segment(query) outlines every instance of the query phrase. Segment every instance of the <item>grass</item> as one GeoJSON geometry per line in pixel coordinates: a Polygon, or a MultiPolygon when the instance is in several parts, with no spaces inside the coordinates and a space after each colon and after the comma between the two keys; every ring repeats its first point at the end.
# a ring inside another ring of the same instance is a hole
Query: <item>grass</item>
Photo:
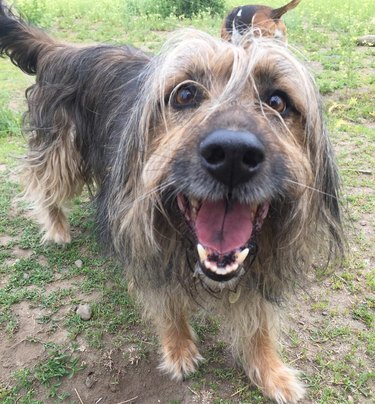
{"type": "MultiPolygon", "coordinates": [[[[0,403],[32,403],[52,401],[79,402],[68,384],[72,381],[84,383],[85,376],[91,365],[87,351],[95,354],[97,368],[106,369],[116,385],[125,373],[133,372],[133,367],[149,372],[155,366],[157,342],[151,328],[141,322],[137,305],[129,296],[119,267],[101,254],[94,237],[90,202],[87,194],[74,201],[70,215],[74,239],[68,247],[42,246],[37,226],[29,217],[27,207],[14,202],[19,189],[16,177],[17,156],[22,155],[25,141],[20,134],[20,121],[24,109],[24,91],[33,81],[5,60],[0,60],[0,284],[0,332],[5,344],[15,350],[24,345],[38,356],[19,367],[10,360],[12,352],[4,358],[6,376],[0,376],[0,403]],[[84,321],[75,313],[75,306],[87,301],[93,309],[92,320],[84,321]],[[31,330],[27,328],[32,318],[35,323],[31,330]],[[55,336],[64,335],[61,341],[55,336]]],[[[374,193],[375,115],[373,96],[375,91],[374,68],[374,48],[363,48],[355,46],[355,38],[371,32],[375,5],[373,1],[305,0],[294,10],[285,16],[290,43],[301,58],[309,61],[325,100],[326,117],[342,175],[344,204],[348,214],[347,232],[350,249],[343,267],[311,292],[311,296],[301,296],[304,307],[296,307],[292,315],[292,327],[283,356],[304,372],[302,376],[308,387],[307,403],[329,403],[374,402],[373,361],[375,355],[374,312],[374,224],[375,201],[374,193]]],[[[172,16],[165,18],[147,12],[135,13],[129,0],[104,0],[94,4],[88,0],[57,0],[53,2],[38,0],[17,0],[16,3],[31,20],[65,41],[90,43],[94,42],[129,43],[151,52],[158,51],[169,31],[182,27],[194,26],[218,36],[222,17],[205,13],[192,19],[182,19],[172,16]]],[[[227,348],[221,340],[220,322],[197,319],[193,322],[206,360],[189,381],[192,397],[202,402],[206,399],[216,403],[267,403],[259,391],[249,386],[243,372],[233,365],[227,348]]],[[[226,2],[228,9],[238,3],[231,0],[226,2]]],[[[168,402],[179,402],[172,394],[168,402]]],[[[137,6],[148,3],[140,1],[137,6]]]]}

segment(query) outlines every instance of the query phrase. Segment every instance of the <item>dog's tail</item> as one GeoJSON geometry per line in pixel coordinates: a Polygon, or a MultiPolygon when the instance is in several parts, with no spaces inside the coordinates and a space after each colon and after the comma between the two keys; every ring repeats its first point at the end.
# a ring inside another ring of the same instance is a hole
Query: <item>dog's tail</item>
{"type": "Polygon", "coordinates": [[[25,23],[22,19],[15,16],[7,6],[0,0],[0,56],[7,55],[14,64],[26,73],[32,75],[36,73],[38,61],[42,55],[59,45],[49,36],[41,30],[25,23]]]}
{"type": "Polygon", "coordinates": [[[272,10],[271,17],[273,19],[280,19],[282,15],[283,15],[288,11],[295,8],[299,4],[301,0],[292,0],[292,1],[285,5],[279,8],[275,9],[272,10]]]}

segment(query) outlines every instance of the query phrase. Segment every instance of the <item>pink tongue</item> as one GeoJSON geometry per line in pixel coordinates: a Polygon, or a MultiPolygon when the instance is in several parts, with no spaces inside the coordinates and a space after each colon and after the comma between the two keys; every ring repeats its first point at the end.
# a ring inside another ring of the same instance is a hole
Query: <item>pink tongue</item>
{"type": "Polygon", "coordinates": [[[249,205],[242,204],[238,202],[228,203],[224,200],[216,202],[206,201],[202,205],[198,213],[197,218],[195,223],[197,236],[199,241],[203,246],[216,250],[217,253],[224,254],[241,247],[246,244],[252,234],[254,215],[249,205]]]}

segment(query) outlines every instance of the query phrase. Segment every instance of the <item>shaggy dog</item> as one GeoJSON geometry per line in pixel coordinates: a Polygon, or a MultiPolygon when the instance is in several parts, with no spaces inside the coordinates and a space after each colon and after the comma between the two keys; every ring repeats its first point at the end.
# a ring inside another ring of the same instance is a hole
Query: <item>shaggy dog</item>
{"type": "Polygon", "coordinates": [[[29,149],[24,162],[24,196],[32,201],[44,233],[43,242],[69,243],[69,225],[63,208],[86,184],[94,189],[98,231],[102,244],[122,262],[125,274],[157,328],[163,353],[161,368],[178,380],[193,372],[201,358],[188,319],[197,308],[221,317],[234,353],[251,381],[278,403],[297,402],[305,391],[294,371],[281,361],[276,345],[278,308],[289,291],[302,284],[314,258],[325,257],[327,262],[341,252],[342,246],[337,171],[328,137],[323,124],[320,96],[308,71],[281,42],[266,38],[245,38],[240,47],[194,30],[180,31],[171,36],[158,55],[152,57],[129,46],[101,46],[75,47],[57,42],[42,31],[23,22],[0,3],[0,52],[26,73],[36,75],[36,82],[27,90],[28,110],[25,129],[29,132],[29,149]]]}

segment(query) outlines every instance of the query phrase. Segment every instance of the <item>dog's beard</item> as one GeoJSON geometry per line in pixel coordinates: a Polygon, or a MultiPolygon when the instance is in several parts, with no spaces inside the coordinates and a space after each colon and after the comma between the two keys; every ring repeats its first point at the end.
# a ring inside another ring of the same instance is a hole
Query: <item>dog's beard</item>
{"type": "Polygon", "coordinates": [[[217,201],[190,199],[179,193],[177,200],[179,208],[183,213],[186,221],[196,243],[198,262],[195,268],[195,275],[212,284],[221,284],[220,288],[235,285],[245,272],[244,267],[255,253],[255,234],[259,233],[269,208],[268,202],[257,205],[241,203],[235,200],[223,199],[217,201]]]}

